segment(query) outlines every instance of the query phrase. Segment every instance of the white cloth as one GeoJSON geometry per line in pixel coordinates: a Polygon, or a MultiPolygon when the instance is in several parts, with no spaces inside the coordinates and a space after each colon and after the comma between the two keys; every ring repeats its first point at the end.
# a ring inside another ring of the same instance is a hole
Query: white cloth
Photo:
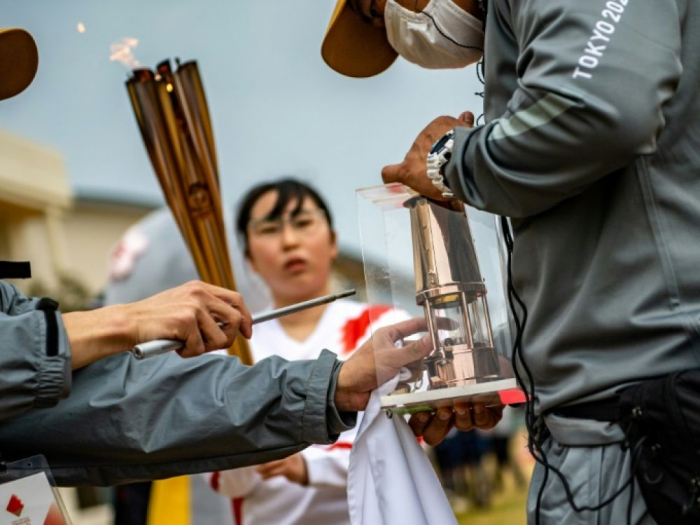
{"type": "Polygon", "coordinates": [[[381,409],[380,397],[393,391],[399,380],[399,375],[372,393],[351,452],[348,474],[348,498],[352,525],[442,525],[457,524],[456,518],[432,466],[404,418],[396,415],[389,419],[381,409]]]}
{"type": "MultiPolygon", "coordinates": [[[[326,446],[314,445],[301,452],[306,462],[309,479],[309,486],[301,486],[280,476],[263,481],[253,467],[209,474],[209,482],[219,493],[238,499],[233,505],[240,509],[241,521],[238,525],[330,525],[350,524],[346,492],[349,455],[356,433],[354,429],[342,434],[336,443],[326,446]]],[[[303,343],[289,337],[277,319],[255,326],[250,348],[256,362],[273,355],[278,355],[288,360],[315,359],[324,347],[334,352],[343,360],[369,338],[373,329],[407,319],[406,313],[393,311],[386,307],[371,307],[365,304],[342,300],[329,304],[313,333],[303,343]]]]}

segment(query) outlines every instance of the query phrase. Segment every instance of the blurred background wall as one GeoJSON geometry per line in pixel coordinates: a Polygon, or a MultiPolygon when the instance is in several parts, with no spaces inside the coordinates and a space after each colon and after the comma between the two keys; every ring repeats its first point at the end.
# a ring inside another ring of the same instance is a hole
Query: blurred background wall
{"type": "Polygon", "coordinates": [[[125,230],[159,205],[158,200],[115,192],[75,191],[71,185],[62,154],[49,146],[0,130],[0,238],[0,260],[31,260],[33,280],[13,282],[26,292],[33,289],[57,292],[68,283],[83,288],[86,295],[91,296],[99,294],[106,284],[107,257],[125,230]]]}

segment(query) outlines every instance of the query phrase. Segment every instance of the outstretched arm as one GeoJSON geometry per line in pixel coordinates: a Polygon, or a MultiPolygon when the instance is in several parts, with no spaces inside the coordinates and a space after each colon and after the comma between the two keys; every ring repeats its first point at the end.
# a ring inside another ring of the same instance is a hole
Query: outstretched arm
{"type": "Polygon", "coordinates": [[[311,444],[328,444],[354,425],[357,411],[365,408],[371,390],[394,375],[406,365],[431,351],[426,338],[397,349],[393,342],[425,328],[424,320],[411,320],[379,331],[343,364],[332,353],[325,350],[317,360],[288,362],[276,357],[268,358],[251,367],[241,365],[239,359],[218,355],[182,360],[172,354],[140,362],[123,353],[104,359],[74,373],[73,395],[52,410],[33,410],[0,426],[0,442],[5,460],[11,460],[38,454],[45,454],[59,485],[110,485],[145,479],[156,479],[191,473],[225,470],[279,459],[299,451],[311,444]]]}

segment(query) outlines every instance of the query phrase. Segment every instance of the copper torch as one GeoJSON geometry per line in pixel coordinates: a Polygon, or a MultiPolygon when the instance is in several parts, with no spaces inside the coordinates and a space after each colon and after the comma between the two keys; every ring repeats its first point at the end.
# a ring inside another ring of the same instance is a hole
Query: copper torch
{"type": "MultiPolygon", "coordinates": [[[[201,280],[233,291],[236,287],[228,250],[222,209],[214,138],[204,90],[196,62],[177,63],[176,71],[171,70],[170,60],[159,63],[155,72],[148,69],[135,69],[126,84],[145,145],[166,200],[192,256],[201,280]]],[[[247,341],[239,336],[229,350],[230,354],[235,355],[245,364],[252,364],[253,360],[247,341]]]]}

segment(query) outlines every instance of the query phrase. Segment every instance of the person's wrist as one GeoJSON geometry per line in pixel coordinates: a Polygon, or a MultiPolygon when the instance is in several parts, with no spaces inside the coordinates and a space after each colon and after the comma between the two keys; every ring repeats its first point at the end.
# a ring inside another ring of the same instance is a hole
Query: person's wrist
{"type": "Polygon", "coordinates": [[[128,305],[116,305],[105,307],[105,336],[110,343],[110,347],[114,346],[112,354],[127,350],[131,350],[133,346],[139,343],[137,335],[137,323],[135,318],[131,313],[128,305]]]}
{"type": "Polygon", "coordinates": [[[62,322],[67,335],[71,351],[72,368],[76,369],[101,359],[129,349],[133,346],[130,342],[133,331],[129,328],[131,323],[125,307],[120,305],[90,311],[66,313],[62,315],[62,322]]]}
{"type": "Polygon", "coordinates": [[[369,398],[369,392],[359,392],[354,380],[351,368],[347,367],[347,361],[341,365],[338,375],[334,397],[334,405],[339,412],[357,412],[365,409],[369,398]]]}
{"type": "Polygon", "coordinates": [[[445,166],[450,162],[454,146],[454,141],[455,129],[450,130],[433,144],[426,158],[427,175],[434,187],[439,190],[443,198],[449,199],[454,198],[454,194],[448,184],[445,175],[445,166]]]}
{"type": "Polygon", "coordinates": [[[136,342],[135,327],[127,305],[113,305],[90,311],[80,313],[84,316],[80,319],[83,329],[83,344],[100,354],[100,358],[109,356],[126,350],[130,350],[136,342]]]}
{"type": "Polygon", "coordinates": [[[353,409],[348,408],[350,401],[346,384],[347,380],[347,371],[344,371],[344,367],[345,363],[343,362],[340,366],[338,373],[334,395],[333,400],[335,406],[338,411],[350,411],[353,409]]]}

